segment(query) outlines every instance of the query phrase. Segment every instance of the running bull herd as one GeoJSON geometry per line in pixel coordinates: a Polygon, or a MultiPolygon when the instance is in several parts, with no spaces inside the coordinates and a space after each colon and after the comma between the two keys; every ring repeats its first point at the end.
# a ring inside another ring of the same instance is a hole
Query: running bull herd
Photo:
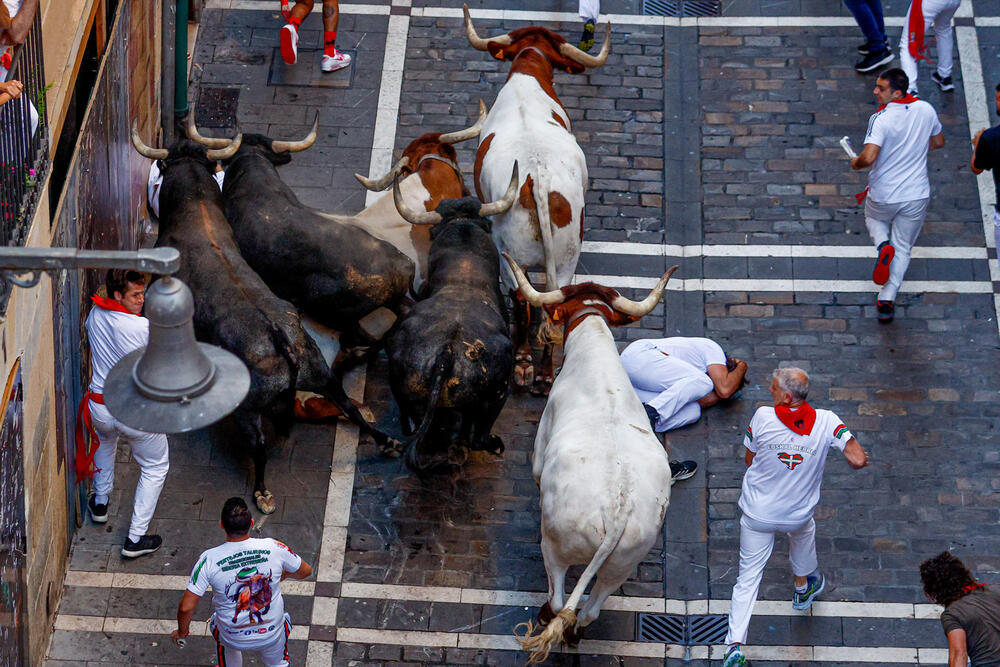
{"type": "Polygon", "coordinates": [[[526,27],[492,38],[479,37],[465,8],[465,28],[470,45],[512,65],[490,111],[481,102],[478,121],[465,131],[424,134],[410,143],[389,173],[376,180],[356,176],[369,191],[391,190],[355,216],[333,215],[302,205],[276,169],[316,141],[317,124],[302,141],[280,141],[249,133],[230,139],[204,138],[189,119],[187,135],[168,149],[150,148],[132,131],[136,151],[159,162],[163,175],[157,245],[176,247],[183,255],[180,277],[195,293],[195,331],[201,340],[222,346],[240,357],[251,370],[251,390],[235,415],[254,464],[254,497],[261,512],[274,512],[275,501],[264,480],[268,444],[282,440],[302,406],[295,392],[316,393],[374,438],[384,456],[405,456],[407,466],[423,479],[438,471],[457,471],[469,449],[503,453],[503,441],[491,432],[513,383],[549,397],[536,433],[532,469],[541,497],[541,546],[549,584],[549,599],[534,622],[514,629],[531,662],[543,662],[558,643],[576,644],[609,595],[622,584],[650,549],[661,527],[670,495],[671,477],[667,454],[655,435],[621,364],[610,327],[635,322],[656,307],[675,266],[640,303],[596,283],[571,284],[581,248],[588,173],[584,154],[572,134],[569,116],[554,90],[554,69],[574,74],[604,65],[610,50],[610,25],[598,55],[588,55],[544,27],[526,27]],[[374,427],[343,390],[342,374],[380,345],[387,351],[391,389],[400,411],[403,435],[395,438],[374,427]],[[339,333],[341,350],[331,365],[305,329],[302,316],[339,333]],[[479,137],[473,175],[475,198],[467,190],[453,144],[479,137]],[[544,352],[535,364],[529,337],[532,311],[543,313],[537,334],[544,352]],[[545,291],[535,291],[521,267],[538,265],[544,271],[545,291]],[[567,600],[564,589],[566,571],[573,564],[587,565],[567,600]],[[553,346],[562,344],[563,366],[553,382],[553,346]],[[212,175],[217,160],[227,167],[221,192],[212,175]],[[512,319],[505,303],[504,286],[514,303],[512,319]],[[593,589],[584,603],[582,595],[592,579],[593,589]]]}

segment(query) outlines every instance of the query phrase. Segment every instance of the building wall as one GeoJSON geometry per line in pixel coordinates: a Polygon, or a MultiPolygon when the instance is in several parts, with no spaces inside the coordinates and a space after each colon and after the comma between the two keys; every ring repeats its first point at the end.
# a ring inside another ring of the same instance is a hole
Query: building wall
{"type": "MultiPolygon", "coordinates": [[[[69,398],[80,393],[57,385],[56,366],[65,360],[55,358],[55,337],[70,331],[70,339],[78,339],[82,321],[53,321],[53,277],[45,275],[34,288],[14,288],[0,329],[0,383],[7,377],[20,357],[24,392],[23,412],[25,501],[27,532],[27,619],[30,665],[42,664],[68,561],[71,533],[78,511],[67,492],[72,476],[72,432],[68,428],[77,407],[69,398]]],[[[97,147],[96,160],[106,167],[76,180],[69,179],[59,207],[79,194],[68,190],[72,185],[101,199],[102,216],[59,217],[48,207],[48,181],[44,182],[26,245],[37,248],[63,244],[67,238],[86,242],[78,247],[135,248],[138,240],[137,200],[143,196],[147,162],[132,152],[127,137],[132,118],[138,116],[144,140],[155,145],[159,123],[160,0],[122,1],[120,10],[126,14],[117,40],[112,39],[107,50],[120,49],[111,68],[102,66],[106,97],[124,98],[124,104],[108,105],[99,113],[87,115],[91,125],[109,124],[113,131],[97,147]]],[[[40,0],[46,79],[51,85],[45,101],[51,125],[51,150],[63,124],[88,36],[96,24],[100,40],[112,26],[104,26],[104,0],[40,0]]],[[[93,283],[81,272],[80,277],[54,276],[61,287],[55,298],[66,298],[65,286],[93,283]]],[[[83,365],[79,344],[72,350],[79,355],[69,363],[83,365]]],[[[73,295],[81,304],[88,295],[80,289],[73,295]]],[[[87,309],[68,310],[83,318],[87,309]]],[[[79,155],[75,155],[72,169],[79,169],[79,155]]]]}

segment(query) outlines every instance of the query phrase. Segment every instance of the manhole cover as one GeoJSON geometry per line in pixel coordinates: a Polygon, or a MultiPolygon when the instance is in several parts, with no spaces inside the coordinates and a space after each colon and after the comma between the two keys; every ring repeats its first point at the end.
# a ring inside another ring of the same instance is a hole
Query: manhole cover
{"type": "Polygon", "coordinates": [[[721,15],[721,0],[643,0],[643,14],[651,16],[682,17],[696,17],[717,16],[721,15]]]}
{"type": "Polygon", "coordinates": [[[237,116],[240,88],[218,87],[208,87],[204,86],[200,88],[196,116],[196,122],[199,127],[226,128],[237,127],[237,116]]]}
{"type": "Polygon", "coordinates": [[[347,67],[331,73],[321,72],[322,49],[299,49],[296,65],[287,65],[280,56],[280,49],[275,48],[273,54],[267,82],[268,86],[284,86],[342,88],[350,88],[353,83],[354,72],[357,66],[357,52],[350,50],[341,50],[351,56],[353,62],[347,67]]]}
{"type": "Polygon", "coordinates": [[[724,643],[728,627],[728,617],[724,615],[697,615],[685,616],[645,613],[638,613],[636,637],[637,641],[654,642],[684,645],[714,645],[724,643]]]}

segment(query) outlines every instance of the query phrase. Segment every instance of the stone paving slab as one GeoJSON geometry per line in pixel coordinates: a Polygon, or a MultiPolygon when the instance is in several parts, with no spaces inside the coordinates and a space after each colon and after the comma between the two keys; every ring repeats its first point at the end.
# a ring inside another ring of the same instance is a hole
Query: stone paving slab
{"type": "MultiPolygon", "coordinates": [[[[893,325],[878,326],[873,313],[873,293],[673,292],[640,324],[615,331],[620,341],[663,335],[709,335],[750,364],[749,384],[740,400],[707,411],[699,423],[669,434],[672,455],[698,460],[702,471],[675,488],[663,535],[618,596],[676,600],[728,600],[735,577],[738,543],[735,505],[742,476],[741,433],[756,406],[766,400],[770,371],[781,362],[798,364],[812,373],[814,402],[837,412],[872,453],[874,466],[857,474],[832,456],[817,517],[820,561],[830,581],[826,600],[923,602],[915,566],[925,557],[951,547],[986,581],[999,581],[995,434],[1000,418],[996,312],[990,294],[902,294],[893,325]]],[[[657,27],[616,25],[609,64],[582,76],[557,75],[556,84],[592,170],[585,225],[587,241],[698,245],[703,243],[862,246],[868,242],[853,194],[864,179],[846,169],[836,138],[859,135],[872,109],[869,80],[851,69],[860,32],[853,28],[657,27]]],[[[540,593],[547,587],[539,548],[537,494],[527,462],[543,400],[513,395],[496,426],[508,447],[502,458],[476,454],[455,480],[422,485],[399,462],[380,459],[368,439],[359,441],[342,582],[540,593]]],[[[340,214],[359,211],[366,197],[351,175],[368,169],[389,16],[343,14],[337,44],[358,54],[349,89],[267,85],[280,23],[276,11],[205,10],[193,65],[192,103],[201,86],[239,87],[239,126],[281,138],[301,137],[318,111],[320,138],[280,172],[306,203],[340,214]]],[[[249,493],[249,464],[232,432],[224,428],[172,439],[172,469],[152,527],[169,539],[159,554],[128,563],[118,555],[138,470],[122,451],[108,527],[85,526],[76,536],[70,568],[78,571],[186,575],[199,551],[220,541],[216,514],[226,496],[249,493]]],[[[471,125],[480,96],[490,105],[509,67],[471,49],[457,19],[410,18],[395,153],[424,131],[449,131],[471,125]]],[[[263,521],[262,534],[280,537],[315,565],[322,547],[335,427],[302,425],[269,462],[268,481],[279,498],[278,512],[263,521]]],[[[983,247],[976,182],[968,176],[968,117],[959,61],[954,94],[942,95],[925,81],[925,94],[941,115],[949,145],[931,157],[934,198],[921,246],[983,247]]],[[[820,258],[673,257],[588,253],[579,270],[593,275],[654,276],[678,262],[684,278],[864,280],[870,260],[832,256],[820,258]]],[[[534,607],[435,601],[338,598],[336,627],[509,636],[514,623],[533,617],[534,607]]],[[[759,616],[752,621],[750,642],[767,646],[945,646],[937,619],[759,616]]],[[[203,664],[213,647],[209,638],[195,638],[180,652],[163,636],[58,630],[53,635],[48,664],[203,664]]],[[[323,622],[312,627],[312,645],[329,647],[335,665],[523,664],[524,655],[513,651],[336,642],[336,629],[323,622]]],[[[180,591],[69,586],[59,611],[66,615],[170,620],[180,591]]],[[[842,4],[804,0],[735,0],[723,3],[725,16],[849,16],[842,4]]],[[[927,258],[911,262],[911,280],[989,281],[986,261],[927,258]]],[[[707,666],[710,661],[553,653],[549,665],[707,666]]],[[[399,430],[381,357],[368,370],[366,398],[384,429],[399,430]]],[[[760,592],[763,600],[785,600],[790,592],[785,542],[780,538],[760,592]]],[[[594,639],[632,640],[635,612],[606,610],[592,628],[594,639]]],[[[340,596],[341,582],[319,582],[315,594],[286,596],[295,623],[310,621],[316,600],[340,596]]],[[[999,75],[1000,29],[979,28],[988,98],[999,75]]],[[[311,15],[302,26],[303,48],[320,41],[320,17],[311,15]]],[[[477,19],[480,34],[508,31],[526,22],[477,19]]],[[[575,1],[543,0],[531,9],[575,13],[575,1]]],[[[604,11],[639,12],[637,0],[616,0],[604,11]]],[[[459,145],[459,163],[471,171],[474,144],[459,145]]],[[[414,6],[461,7],[461,0],[416,0],[414,6]]],[[[306,641],[293,641],[293,664],[305,664],[306,641]]],[[[555,27],[573,41],[580,25],[569,21],[555,27]]],[[[975,11],[1000,13],[1000,1],[982,0],[975,11]]],[[[907,2],[890,0],[885,14],[899,17],[907,2]]],[[[755,666],[783,667],[800,661],[754,661],[755,666]]],[[[508,8],[510,3],[490,0],[472,6],[508,8]]],[[[204,600],[195,618],[208,615],[204,600]]]]}

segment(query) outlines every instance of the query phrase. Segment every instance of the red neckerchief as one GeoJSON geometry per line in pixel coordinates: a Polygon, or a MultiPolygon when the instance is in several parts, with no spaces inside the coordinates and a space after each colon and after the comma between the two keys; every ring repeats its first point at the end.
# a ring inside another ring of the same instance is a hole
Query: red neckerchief
{"type": "Polygon", "coordinates": [[[98,296],[95,293],[91,298],[94,304],[102,309],[124,313],[139,316],[130,311],[116,300],[98,296]]]}
{"type": "Polygon", "coordinates": [[[922,0],[912,0],[909,14],[908,27],[908,40],[907,47],[910,55],[917,61],[924,59],[929,60],[924,54],[927,48],[924,39],[925,22],[922,10],[922,0]]]}
{"type": "Polygon", "coordinates": [[[775,407],[775,413],[777,417],[784,425],[795,433],[801,435],[809,435],[816,421],[816,411],[810,406],[808,402],[804,402],[797,410],[792,410],[786,406],[780,405],[775,407]]]}
{"type": "MultiPolygon", "coordinates": [[[[912,94],[908,93],[898,100],[890,100],[891,103],[909,104],[919,100],[919,98],[912,94]]],[[[869,187],[868,186],[861,192],[855,194],[858,205],[861,205],[867,197],[869,191],[869,187]]],[[[877,112],[883,110],[888,106],[884,104],[879,107],[877,112]]],[[[921,20],[920,27],[922,40],[923,23],[921,20]]],[[[914,5],[919,5],[920,0],[914,0],[914,5]]]]}
{"type": "Polygon", "coordinates": [[[11,51],[9,47],[0,55],[0,67],[9,70],[12,64],[12,60],[11,51]]]}
{"type": "Polygon", "coordinates": [[[975,590],[984,589],[986,585],[979,583],[973,583],[966,586],[962,588],[962,592],[963,596],[975,590]]]}

